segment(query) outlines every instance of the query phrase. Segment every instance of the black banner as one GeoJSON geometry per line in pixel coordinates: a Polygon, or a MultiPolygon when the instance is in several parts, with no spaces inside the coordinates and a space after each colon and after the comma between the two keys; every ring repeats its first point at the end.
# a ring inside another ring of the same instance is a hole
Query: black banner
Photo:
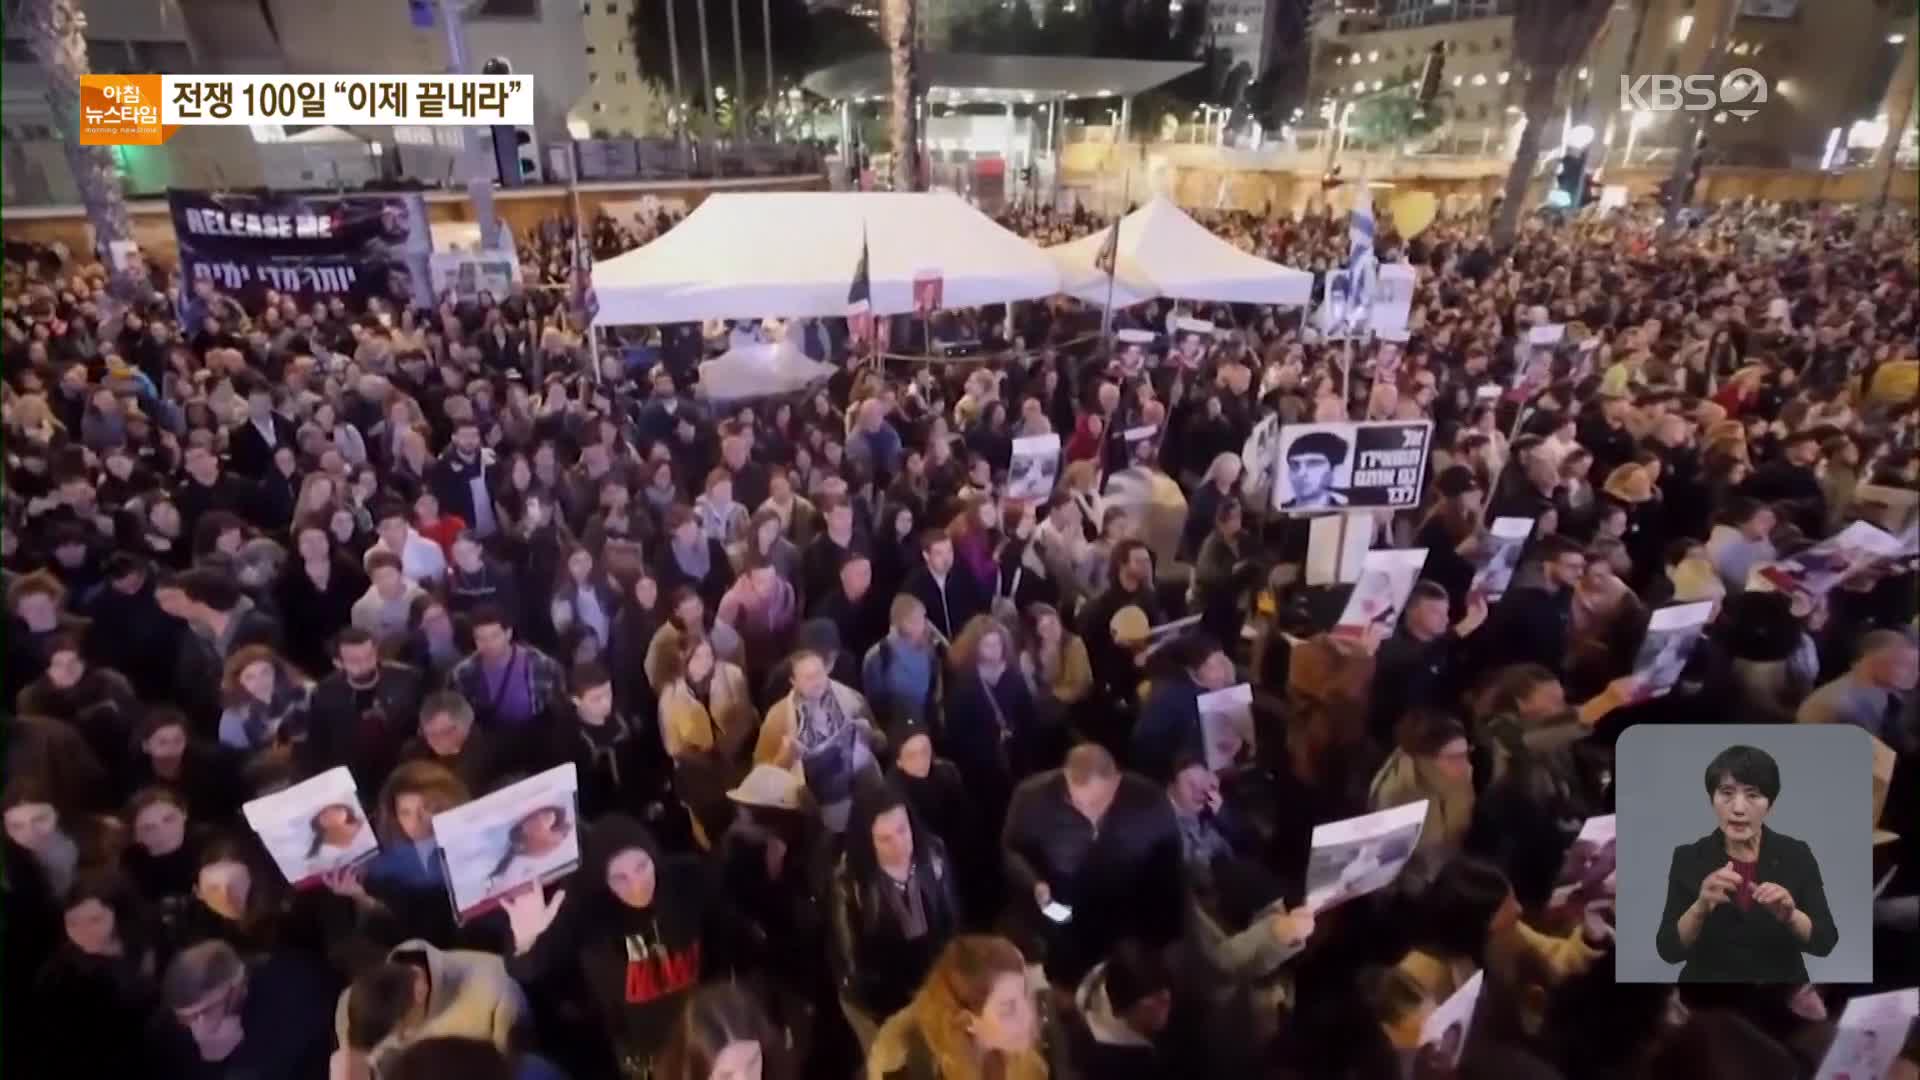
{"type": "Polygon", "coordinates": [[[315,196],[169,190],[169,201],[185,284],[208,279],[224,292],[255,298],[269,289],[305,300],[343,296],[362,300],[377,295],[397,304],[427,303],[432,296],[428,271],[431,238],[424,199],[418,194],[315,196]]]}

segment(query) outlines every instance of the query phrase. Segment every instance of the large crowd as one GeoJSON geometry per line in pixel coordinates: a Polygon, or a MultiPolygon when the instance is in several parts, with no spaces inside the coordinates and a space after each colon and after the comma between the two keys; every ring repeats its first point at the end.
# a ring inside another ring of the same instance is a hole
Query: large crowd
{"type": "MultiPolygon", "coordinates": [[[[179,288],[156,266],[154,299],[108,318],[106,270],[53,252],[10,248],[4,277],[6,673],[4,1055],[15,1076],[48,1078],[749,1080],[753,1078],[1562,1077],[1572,1080],[1812,1076],[1851,986],[1616,983],[1610,911],[1553,889],[1581,822],[1613,811],[1612,746],[1633,725],[1737,720],[1857,724],[1902,755],[1886,806],[1899,870],[1874,909],[1875,978],[1884,989],[1920,982],[1920,812],[1913,565],[1892,561],[1814,601],[1755,586],[1755,575],[1866,513],[1861,488],[1920,485],[1920,257],[1906,216],[1865,228],[1845,207],[1723,205],[1668,237],[1645,212],[1528,222],[1509,251],[1490,247],[1484,215],[1444,217],[1407,239],[1382,220],[1377,254],[1420,267],[1409,340],[1388,367],[1373,344],[1325,342],[1299,310],[1157,302],[1115,316],[1147,348],[1105,349],[1098,310],[1063,298],[899,322],[890,358],[865,357],[840,319],[666,327],[606,348],[596,371],[569,314],[573,225],[556,219],[520,237],[529,288],[416,311],[179,288]],[[1266,510],[1267,469],[1241,453],[1264,419],[1431,419],[1424,504],[1371,521],[1381,546],[1426,547],[1425,571],[1396,624],[1357,638],[1327,632],[1344,590],[1304,584],[1311,522],[1266,510]],[[579,867],[456,921],[432,817],[560,763],[578,769],[579,867]],[[344,765],[381,840],[377,856],[293,890],[240,813],[249,800],[344,765]],[[1304,901],[1313,826],[1426,799],[1417,853],[1389,887],[1318,912],[1304,901]],[[730,343],[778,335],[836,366],[826,385],[788,398],[718,404],[701,396],[696,364],[730,343]],[[1701,599],[1720,606],[1672,693],[1640,701],[1630,672],[1652,608],[1701,599]],[[1243,681],[1254,686],[1257,738],[1227,767],[1209,768],[1197,699],[1243,681]],[[1469,588],[1491,516],[1536,523],[1514,585],[1491,607],[1469,588]],[[1477,971],[1485,982],[1459,1064],[1418,1047],[1424,1019],[1477,971]],[[1015,438],[1060,435],[1059,483],[1043,498],[1005,497],[1015,438]],[[1595,344],[1525,379],[1529,326],[1554,323],[1595,344]],[[1200,621],[1168,639],[1140,632],[1189,614],[1200,621]]],[[[1316,272],[1347,260],[1346,216],[1202,215],[1247,251],[1316,272]]],[[[1100,230],[1091,214],[1018,209],[1001,221],[1046,243],[1100,230]]],[[[601,258],[670,227],[671,220],[590,224],[601,258]]]]}

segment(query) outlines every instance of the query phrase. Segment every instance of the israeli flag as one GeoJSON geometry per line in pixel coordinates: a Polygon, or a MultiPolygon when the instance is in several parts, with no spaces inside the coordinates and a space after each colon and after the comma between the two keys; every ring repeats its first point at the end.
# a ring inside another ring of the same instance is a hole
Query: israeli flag
{"type": "Polygon", "coordinates": [[[1375,252],[1375,223],[1369,186],[1363,176],[1354,185],[1354,202],[1350,215],[1347,295],[1350,299],[1345,313],[1351,332],[1358,332],[1366,317],[1377,278],[1378,264],[1375,252]]]}

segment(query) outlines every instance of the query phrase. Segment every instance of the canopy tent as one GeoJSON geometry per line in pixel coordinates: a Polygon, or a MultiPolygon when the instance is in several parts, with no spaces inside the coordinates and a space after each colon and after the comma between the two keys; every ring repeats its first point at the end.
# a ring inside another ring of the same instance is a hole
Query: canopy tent
{"type": "MultiPolygon", "coordinates": [[[[1164,197],[1158,197],[1121,219],[1112,298],[1114,306],[1123,307],[1159,297],[1204,301],[1305,306],[1310,300],[1314,275],[1252,256],[1213,234],[1164,197]]],[[[1062,291],[1092,303],[1106,303],[1109,289],[1108,274],[1095,263],[1111,234],[1111,227],[1047,250],[1062,274],[1062,291]]]]}
{"type": "Polygon", "coordinates": [[[844,315],[865,232],[873,312],[884,315],[912,312],[915,274],[933,272],[943,280],[941,307],[967,307],[1047,296],[1060,291],[1060,272],[1044,251],[999,225],[951,193],[790,193],[722,193],[709,196],[679,225],[647,245],[596,265],[592,274],[600,325],[648,324],[766,316],[819,317],[844,315]]]}
{"type": "Polygon", "coordinates": [[[716,358],[699,364],[696,391],[701,398],[714,402],[729,402],[784,395],[824,382],[838,370],[834,366],[814,361],[790,343],[773,343],[737,347],[716,358]]]}

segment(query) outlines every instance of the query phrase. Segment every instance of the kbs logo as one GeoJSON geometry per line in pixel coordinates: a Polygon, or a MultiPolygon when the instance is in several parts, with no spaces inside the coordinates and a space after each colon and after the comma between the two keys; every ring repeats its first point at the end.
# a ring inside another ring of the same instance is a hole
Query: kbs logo
{"type": "Polygon", "coordinates": [[[1768,101],[1769,89],[1766,78],[1752,68],[1736,68],[1718,80],[1708,75],[1680,76],[1676,75],[1620,76],[1620,103],[1623,110],[1657,112],[1722,110],[1744,122],[1758,112],[1757,106],[1768,101]]]}

